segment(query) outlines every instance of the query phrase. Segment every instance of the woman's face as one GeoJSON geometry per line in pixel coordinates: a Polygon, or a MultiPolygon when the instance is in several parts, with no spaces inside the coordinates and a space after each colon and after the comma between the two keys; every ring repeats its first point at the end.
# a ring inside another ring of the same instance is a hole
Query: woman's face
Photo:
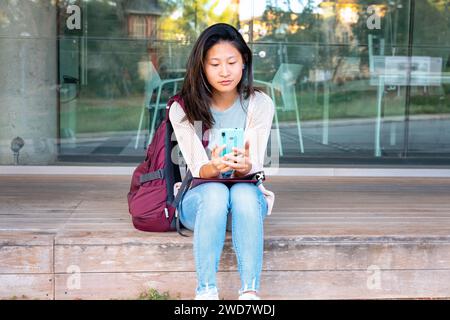
{"type": "Polygon", "coordinates": [[[223,93],[236,92],[236,88],[242,77],[243,71],[243,60],[239,51],[229,42],[222,41],[216,44],[207,51],[204,63],[204,69],[206,74],[207,80],[213,89],[213,93],[223,93]]]}

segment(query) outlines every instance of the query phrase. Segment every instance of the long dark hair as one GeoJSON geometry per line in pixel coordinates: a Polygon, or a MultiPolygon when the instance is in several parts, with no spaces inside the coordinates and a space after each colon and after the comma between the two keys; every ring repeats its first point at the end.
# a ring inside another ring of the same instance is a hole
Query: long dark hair
{"type": "Polygon", "coordinates": [[[219,42],[224,41],[230,42],[240,53],[243,59],[244,67],[242,77],[237,86],[237,90],[242,103],[244,99],[248,99],[255,91],[253,84],[252,57],[252,53],[242,36],[237,29],[228,24],[222,23],[211,25],[201,33],[194,46],[187,61],[186,69],[187,71],[181,92],[181,96],[184,101],[187,119],[193,124],[196,121],[201,121],[209,130],[213,126],[214,120],[209,107],[212,101],[212,89],[210,84],[208,83],[204,69],[204,60],[209,49],[219,42]]]}

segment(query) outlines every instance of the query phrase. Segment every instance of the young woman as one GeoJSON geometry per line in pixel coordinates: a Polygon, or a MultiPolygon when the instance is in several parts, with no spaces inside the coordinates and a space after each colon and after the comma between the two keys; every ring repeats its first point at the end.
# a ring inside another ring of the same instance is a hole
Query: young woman
{"type": "MultiPolygon", "coordinates": [[[[186,109],[186,113],[177,102],[171,106],[169,115],[182,155],[194,177],[209,178],[219,178],[223,173],[232,171],[234,176],[242,176],[262,170],[264,158],[274,113],[273,101],[265,94],[253,88],[252,61],[252,53],[239,32],[231,25],[220,23],[206,28],[195,43],[187,63],[187,72],[181,93],[186,109]],[[219,156],[225,147],[216,142],[217,132],[221,128],[244,128],[245,148],[234,148],[232,153],[219,156]],[[197,121],[205,122],[209,136],[209,144],[205,151],[200,138],[196,133],[197,121]]],[[[197,275],[196,299],[218,299],[216,276],[227,230],[231,221],[232,227],[232,240],[237,259],[242,286],[239,291],[239,299],[259,299],[258,295],[263,256],[263,219],[270,213],[273,203],[273,193],[250,183],[237,183],[228,188],[224,183],[208,182],[187,191],[178,208],[182,224],[187,228],[194,231],[194,252],[197,275]]]]}

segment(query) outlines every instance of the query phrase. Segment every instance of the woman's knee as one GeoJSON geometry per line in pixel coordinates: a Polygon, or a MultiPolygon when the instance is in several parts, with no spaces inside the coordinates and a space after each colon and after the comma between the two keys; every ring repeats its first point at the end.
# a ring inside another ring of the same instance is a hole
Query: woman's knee
{"type": "Polygon", "coordinates": [[[233,210],[233,214],[239,214],[244,212],[247,214],[252,213],[259,214],[260,207],[264,205],[263,201],[265,201],[264,197],[261,192],[255,184],[249,183],[237,183],[232,186],[230,190],[230,196],[231,208],[236,210],[233,210]]]}
{"type": "Polygon", "coordinates": [[[236,203],[239,202],[243,203],[247,203],[250,201],[257,200],[258,198],[258,189],[255,184],[249,183],[236,183],[231,187],[230,192],[230,197],[231,201],[236,203]]]}
{"type": "Polygon", "coordinates": [[[209,182],[211,183],[205,183],[200,185],[195,188],[188,191],[182,200],[180,217],[182,222],[188,229],[193,230],[198,216],[207,215],[209,220],[212,221],[216,217],[219,219],[227,214],[229,209],[229,190],[227,186],[221,183],[209,182]]]}
{"type": "Polygon", "coordinates": [[[210,182],[201,185],[195,188],[201,188],[197,190],[201,203],[202,207],[209,212],[220,212],[228,210],[229,202],[229,190],[227,186],[221,183],[215,182],[210,182]]]}

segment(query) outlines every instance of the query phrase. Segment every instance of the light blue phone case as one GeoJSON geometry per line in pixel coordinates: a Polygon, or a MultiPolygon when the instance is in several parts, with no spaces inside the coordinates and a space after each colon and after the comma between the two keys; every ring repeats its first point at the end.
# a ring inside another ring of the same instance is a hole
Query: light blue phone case
{"type": "MultiPolygon", "coordinates": [[[[225,128],[220,130],[219,132],[221,140],[221,145],[225,144],[226,148],[222,151],[221,156],[223,156],[228,153],[233,153],[232,147],[240,148],[244,148],[244,130],[241,128],[225,128]]],[[[221,174],[221,178],[228,178],[232,175],[234,170],[230,170],[221,174]]]]}
{"type": "Polygon", "coordinates": [[[221,145],[225,144],[227,146],[226,147],[222,152],[221,156],[224,156],[225,154],[233,152],[232,148],[234,147],[239,148],[244,148],[244,141],[243,143],[244,136],[244,130],[241,128],[223,128],[225,129],[220,129],[221,145]]]}

